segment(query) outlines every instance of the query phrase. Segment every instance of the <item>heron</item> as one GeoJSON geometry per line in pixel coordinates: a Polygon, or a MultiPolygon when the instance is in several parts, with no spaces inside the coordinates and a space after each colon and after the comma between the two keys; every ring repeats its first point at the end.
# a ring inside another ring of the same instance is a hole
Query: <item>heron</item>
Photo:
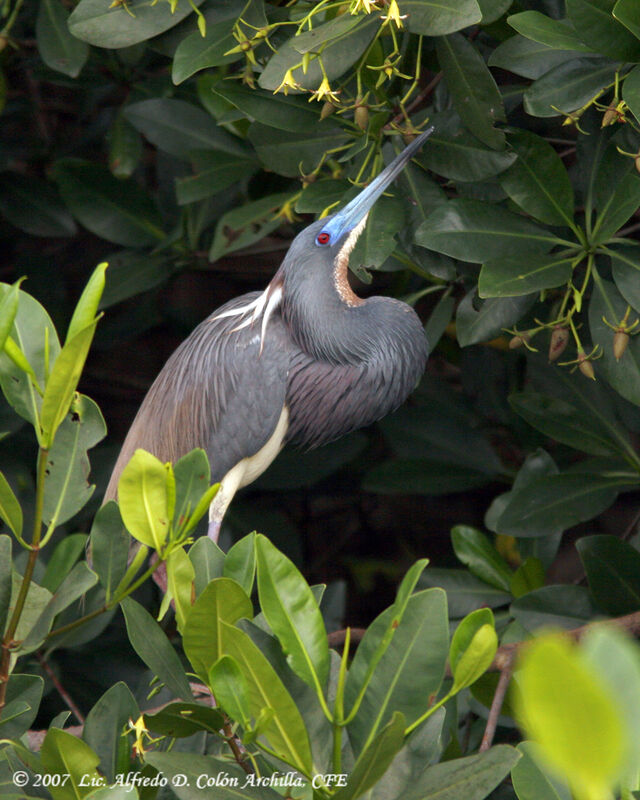
{"type": "Polygon", "coordinates": [[[147,450],[164,462],[173,462],[194,448],[204,448],[211,464],[211,480],[220,484],[209,510],[208,536],[217,541],[223,517],[237,490],[253,482],[272,462],[286,443],[312,449],[377,421],[400,406],[420,381],[428,359],[428,345],[422,323],[410,305],[390,297],[372,296],[364,300],[354,293],[348,281],[348,258],[365,226],[369,211],[433,131],[431,127],[416,138],[355,197],[336,213],[313,222],[294,238],[278,270],[264,291],[248,293],[227,302],[204,320],[172,354],[147,393],[127,435],[110,480],[104,500],[115,499],[120,474],[138,447],[147,450]]]}

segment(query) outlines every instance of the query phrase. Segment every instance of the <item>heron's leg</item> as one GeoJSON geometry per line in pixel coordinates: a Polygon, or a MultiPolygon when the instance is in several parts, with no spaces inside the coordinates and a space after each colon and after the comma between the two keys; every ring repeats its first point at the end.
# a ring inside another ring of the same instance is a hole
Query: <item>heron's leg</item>
{"type": "Polygon", "coordinates": [[[217,543],[219,538],[221,522],[216,520],[210,520],[208,527],[208,536],[213,542],[217,543]]]}
{"type": "Polygon", "coordinates": [[[209,508],[209,520],[208,535],[211,540],[217,543],[220,531],[221,524],[228,507],[242,481],[246,467],[246,460],[241,461],[226,474],[220,483],[218,491],[212,501],[209,508]]]}

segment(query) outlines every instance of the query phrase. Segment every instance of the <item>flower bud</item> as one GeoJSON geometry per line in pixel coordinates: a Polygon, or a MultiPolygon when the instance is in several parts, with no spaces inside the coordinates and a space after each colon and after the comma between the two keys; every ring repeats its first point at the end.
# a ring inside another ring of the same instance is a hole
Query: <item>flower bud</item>
{"type": "Polygon", "coordinates": [[[561,326],[557,326],[553,330],[551,337],[548,355],[549,361],[554,361],[564,352],[569,340],[569,333],[568,329],[561,326]]]}
{"type": "Polygon", "coordinates": [[[593,380],[596,380],[594,371],[592,363],[588,359],[583,350],[578,350],[578,358],[579,370],[584,376],[593,380]]]}
{"type": "Polygon", "coordinates": [[[325,101],[321,110],[320,119],[324,119],[328,117],[335,111],[336,107],[334,104],[329,101],[325,101]]]}
{"type": "Polygon", "coordinates": [[[529,334],[525,332],[523,332],[511,338],[508,345],[510,349],[516,349],[529,342],[531,338],[529,334]]]}
{"type": "Polygon", "coordinates": [[[355,121],[358,126],[362,131],[366,131],[368,126],[369,116],[369,111],[367,105],[358,105],[355,109],[354,117],[355,121]]]}
{"type": "Polygon", "coordinates": [[[601,128],[607,127],[613,124],[617,120],[618,116],[617,108],[614,106],[609,106],[606,110],[603,116],[601,124],[601,128]]]}
{"type": "Polygon", "coordinates": [[[613,351],[615,358],[619,361],[623,355],[628,345],[630,338],[629,334],[623,330],[616,330],[613,339],[613,351]]]}

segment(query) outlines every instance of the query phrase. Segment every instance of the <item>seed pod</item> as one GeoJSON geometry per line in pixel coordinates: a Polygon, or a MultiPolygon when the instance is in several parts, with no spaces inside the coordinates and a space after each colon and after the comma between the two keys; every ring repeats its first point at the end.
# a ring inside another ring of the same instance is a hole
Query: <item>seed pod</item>
{"type": "Polygon", "coordinates": [[[529,343],[531,338],[527,332],[523,332],[513,337],[509,342],[509,349],[517,349],[524,345],[529,343]]]}
{"type": "Polygon", "coordinates": [[[613,351],[615,358],[619,361],[623,355],[628,345],[630,338],[629,334],[623,330],[616,330],[613,339],[613,351]]]}
{"type": "Polygon", "coordinates": [[[548,356],[549,361],[554,361],[564,352],[569,340],[569,330],[561,326],[558,326],[553,329],[550,342],[548,356]]]}
{"type": "Polygon", "coordinates": [[[583,350],[578,350],[578,359],[579,369],[582,374],[586,377],[596,381],[595,374],[592,363],[588,359],[583,350]]]}
{"type": "Polygon", "coordinates": [[[320,119],[322,120],[328,117],[335,111],[336,107],[334,104],[329,101],[325,101],[321,110],[320,119]]]}
{"type": "Polygon", "coordinates": [[[618,117],[617,107],[613,106],[609,106],[606,110],[603,116],[601,124],[602,128],[612,125],[618,117]]]}
{"type": "Polygon", "coordinates": [[[358,105],[355,109],[354,117],[355,121],[358,126],[362,131],[366,131],[368,126],[369,116],[369,111],[367,105],[358,105]]]}
{"type": "Polygon", "coordinates": [[[636,155],[634,159],[634,163],[636,171],[640,173],[640,153],[636,155]]]}

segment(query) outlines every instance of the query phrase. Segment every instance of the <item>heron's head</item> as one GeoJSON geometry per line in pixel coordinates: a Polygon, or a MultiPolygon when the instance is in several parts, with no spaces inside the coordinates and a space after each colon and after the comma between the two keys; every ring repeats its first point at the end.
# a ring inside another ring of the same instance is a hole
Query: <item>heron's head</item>
{"type": "Polygon", "coordinates": [[[430,127],[406,147],[382,172],[342,209],[332,215],[316,221],[303,230],[293,241],[283,265],[284,275],[310,268],[316,269],[323,264],[334,268],[336,287],[340,293],[340,284],[344,283],[346,291],[346,273],[349,256],[365,226],[368,214],[377,200],[404,168],[409,161],[433,132],[434,128],[430,127]]]}

